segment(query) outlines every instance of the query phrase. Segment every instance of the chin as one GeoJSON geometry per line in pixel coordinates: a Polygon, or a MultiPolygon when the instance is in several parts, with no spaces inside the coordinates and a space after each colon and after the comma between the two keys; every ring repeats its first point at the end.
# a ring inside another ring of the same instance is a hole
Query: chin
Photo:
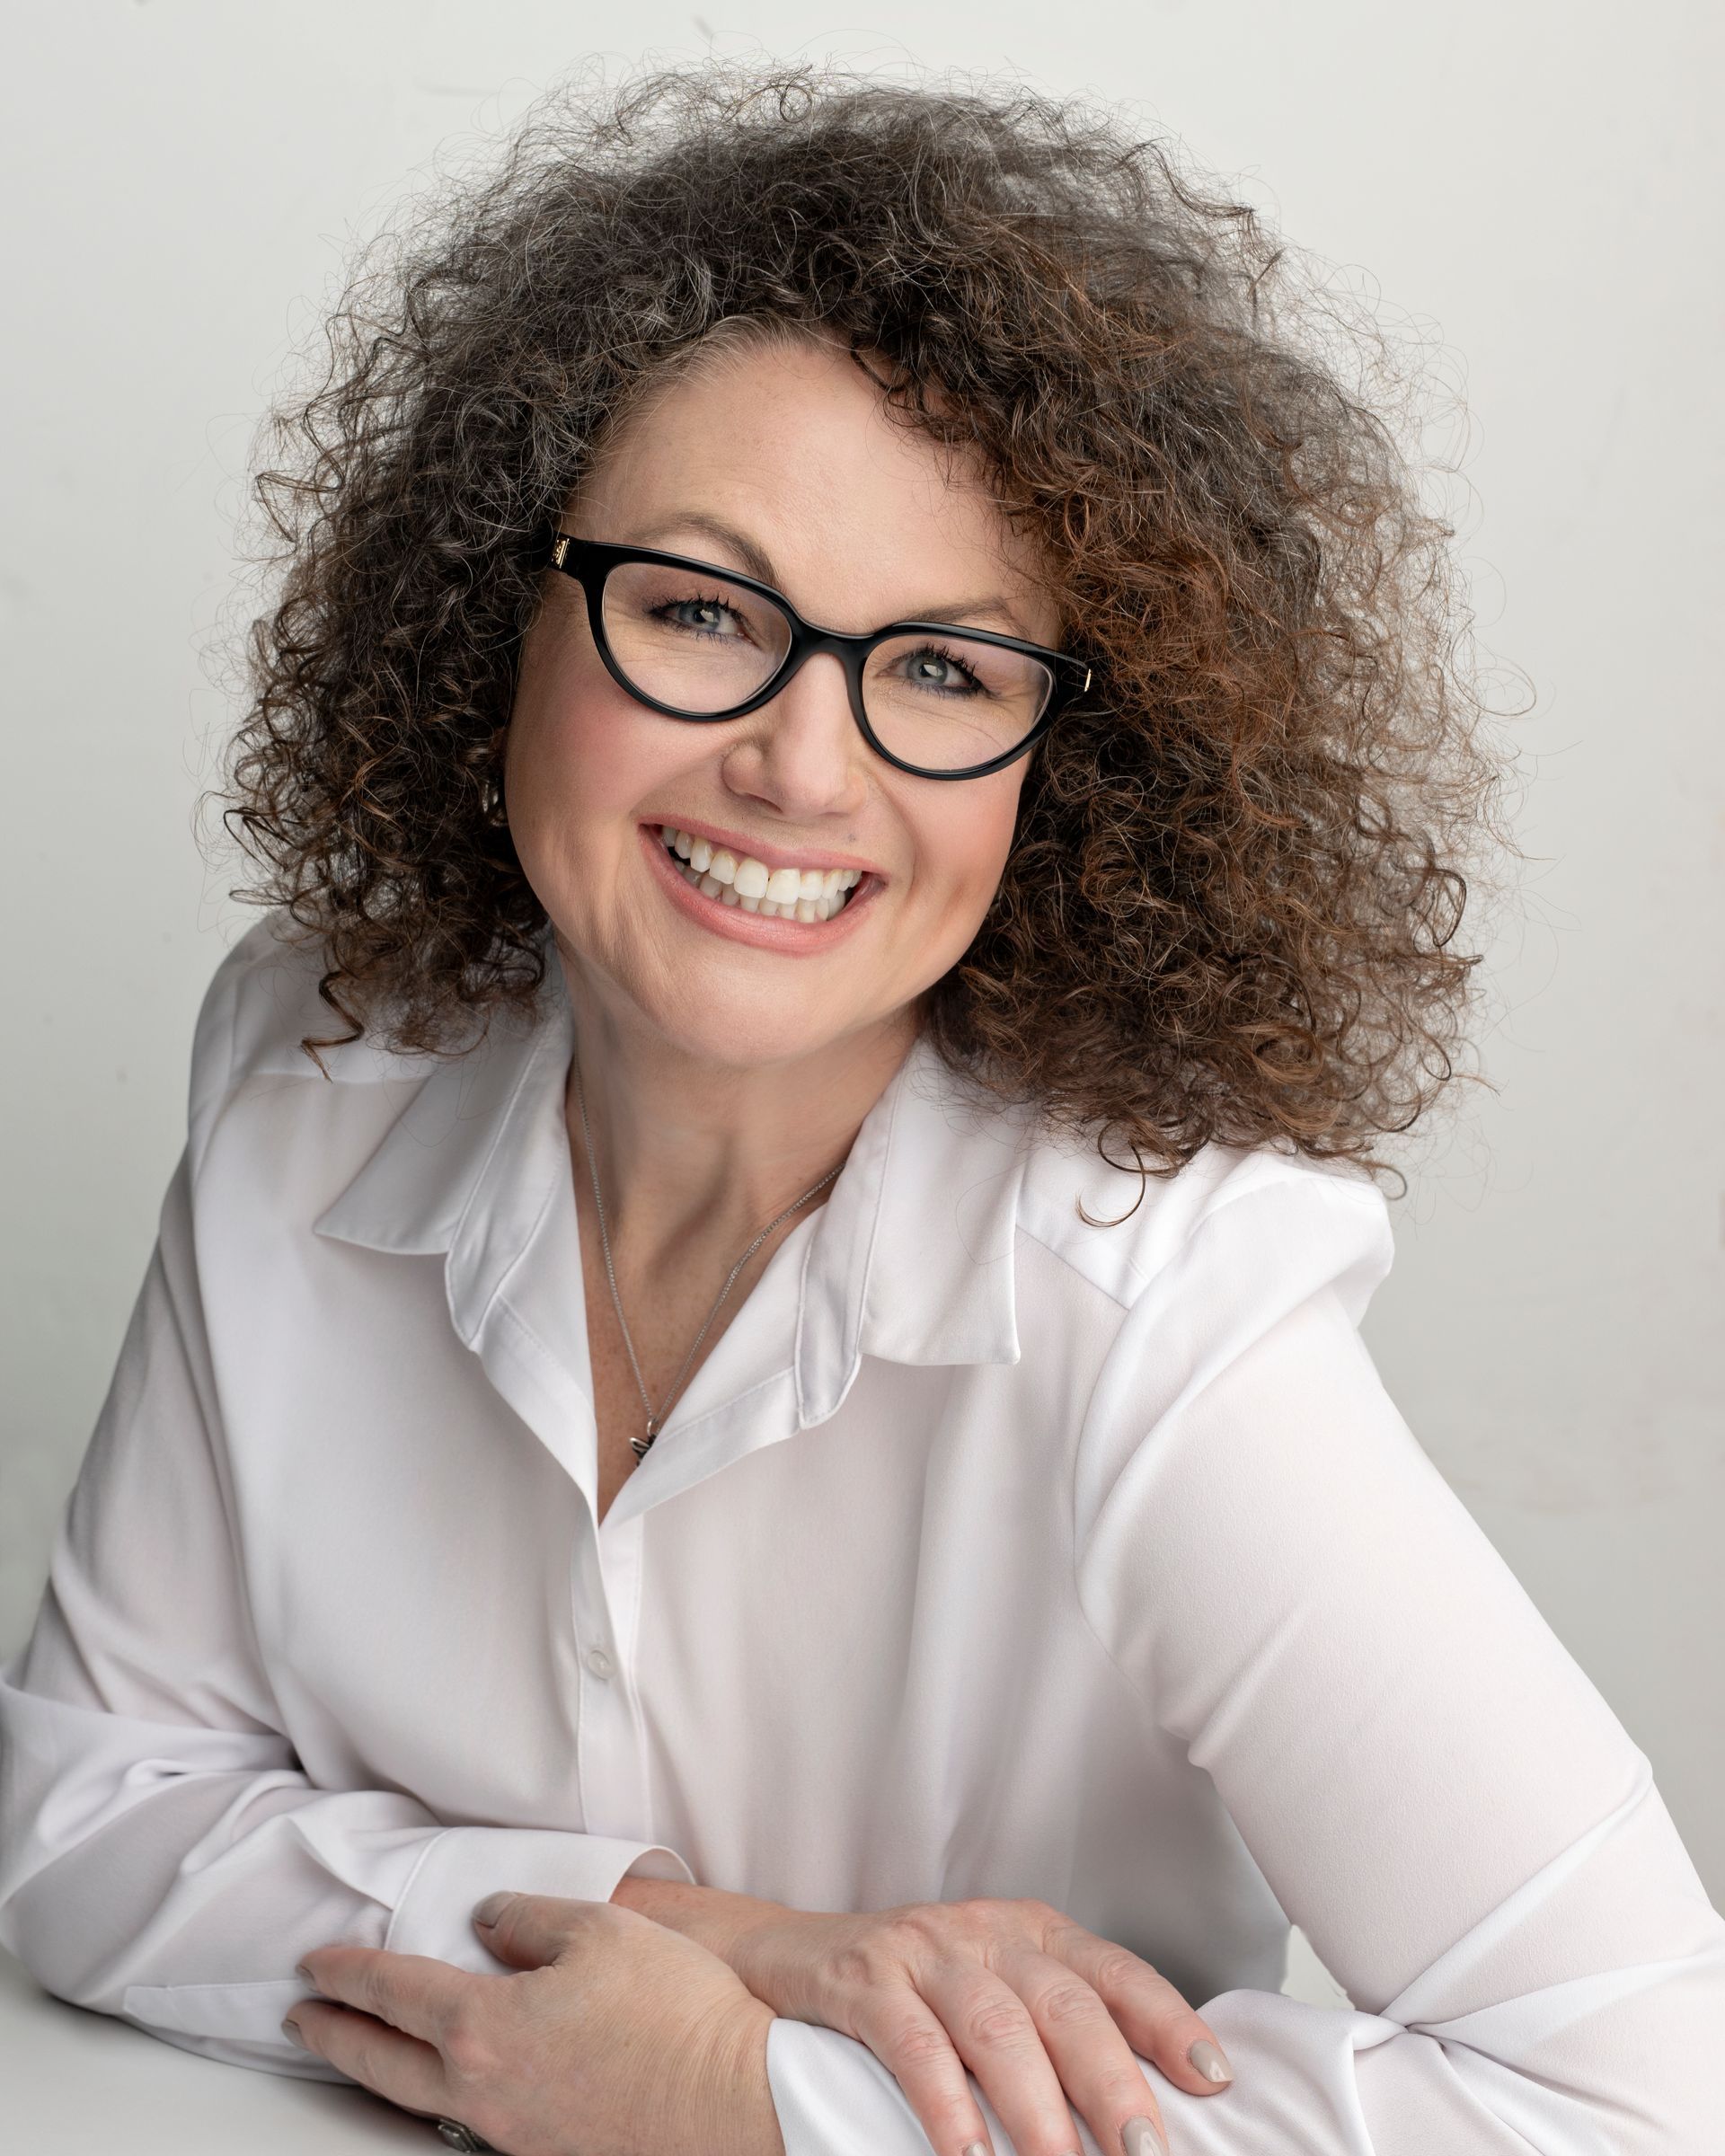
{"type": "Polygon", "coordinates": [[[811,999],[789,985],[749,993],[728,994],[721,967],[699,977],[659,973],[656,978],[631,982],[625,973],[613,975],[648,1024],[675,1052],[736,1074],[792,1063],[828,1048],[868,1018],[865,1012],[830,1013],[810,1007],[811,999]]]}

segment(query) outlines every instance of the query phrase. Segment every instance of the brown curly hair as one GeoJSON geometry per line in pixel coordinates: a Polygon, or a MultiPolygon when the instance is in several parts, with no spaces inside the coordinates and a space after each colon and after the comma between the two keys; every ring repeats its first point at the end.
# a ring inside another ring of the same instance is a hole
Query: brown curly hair
{"type": "Polygon", "coordinates": [[[235,897],[278,906],[323,951],[321,993],[351,1030],[301,1043],[308,1056],[373,1028],[394,1048],[462,1054],[503,1006],[530,1009],[545,968],[545,920],[502,821],[500,776],[519,649],[540,601],[545,535],[606,432],[727,320],[817,329],[885,366],[902,420],[984,457],[1004,513],[1039,542],[1073,648],[1092,664],[1092,686],[1033,754],[1002,885],[969,950],[928,995],[924,1022],[949,1065],[1168,1174],[1209,1140],[1355,1158],[1376,1173],[1375,1138],[1409,1127],[1454,1074],[1477,955],[1451,950],[1469,890],[1460,865],[1490,817],[1502,771],[1483,740],[1449,524],[1429,511],[1384,415],[1300,329],[1294,260],[1258,217],[1103,110],[1023,91],[896,85],[804,66],[747,70],[715,65],[597,89],[571,83],[535,106],[480,179],[438,190],[364,254],[328,324],[321,377],[273,415],[258,480],[279,582],[247,646],[252,705],[234,739],[224,820],[270,876],[235,897]]]}

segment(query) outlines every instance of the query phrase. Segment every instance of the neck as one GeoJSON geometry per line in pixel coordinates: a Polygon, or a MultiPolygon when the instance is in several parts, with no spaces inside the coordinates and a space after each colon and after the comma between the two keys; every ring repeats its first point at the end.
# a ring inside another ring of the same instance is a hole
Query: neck
{"type": "MultiPolygon", "coordinates": [[[[741,1066],[719,1064],[669,1042],[557,941],[575,1021],[579,1067],[612,1244],[620,1268],[639,1277],[685,1265],[705,1251],[736,1257],[760,1229],[846,1156],[859,1127],[905,1058],[918,1029],[915,1012],[905,1010],[793,1060],[741,1066]]],[[[571,1151],[584,1192],[588,1177],[573,1065],[565,1097],[571,1151]]]]}

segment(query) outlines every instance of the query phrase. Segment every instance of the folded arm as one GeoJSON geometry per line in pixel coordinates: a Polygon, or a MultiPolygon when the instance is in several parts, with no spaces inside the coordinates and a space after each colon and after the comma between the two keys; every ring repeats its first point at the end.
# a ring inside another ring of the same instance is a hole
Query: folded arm
{"type": "Polygon", "coordinates": [[[286,1735],[252,1626],[229,1503],[219,1417],[200,1316],[185,1155],[165,1196],[156,1241],[98,1422],[56,1541],[47,1591],[30,1642],[0,1669],[0,1940],[52,1993],[136,2021],[189,2050],[312,2079],[347,2079],[288,2042],[279,2024],[306,1988],[292,1973],[302,1952],[334,1940],[431,1956],[475,1971],[501,1972],[469,1922],[472,1904],[496,1886],[604,1901],[625,1873],[693,1879],[681,1857],[663,1845],[558,1831],[447,1825],[402,1791],[313,1787],[286,1735]]]}
{"type": "MultiPolygon", "coordinates": [[[[1190,2097],[1145,2063],[1180,2156],[1688,2156],[1716,2143],[1725,2114],[1725,1933],[1637,1748],[1414,1439],[1384,1390],[1354,1328],[1388,1257],[1381,1204],[1368,1188],[1288,1179],[1228,1200],[1202,1223],[1128,1315],[1083,1430],[1074,1490],[1075,1585],[1085,1618],[1121,1671],[1214,1783],[1273,1891],[1355,2004],[1330,2010],[1248,1989],[1195,2002],[1233,2063],[1234,2085],[1216,2097],[1190,2097]]],[[[864,2046],[833,2031],[781,2019],[769,2031],[768,2068],[789,2156],[919,2156],[924,2140],[895,2083],[864,2046]]],[[[983,2102],[998,2156],[1013,2147],[983,2102]]]]}

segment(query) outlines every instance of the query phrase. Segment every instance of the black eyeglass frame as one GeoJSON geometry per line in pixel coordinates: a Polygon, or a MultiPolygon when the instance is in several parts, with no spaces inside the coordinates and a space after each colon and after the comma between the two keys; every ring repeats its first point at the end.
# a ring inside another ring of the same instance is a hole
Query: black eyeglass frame
{"type": "Polygon", "coordinates": [[[1062,710],[1090,686],[1091,667],[1074,656],[1021,639],[960,624],[909,620],[893,623],[869,632],[840,632],[809,623],[776,588],[719,564],[665,551],[588,540],[556,532],[548,543],[545,566],[562,571],[582,586],[596,647],[611,676],[637,702],[665,715],[694,724],[728,721],[756,711],[780,692],[809,658],[821,651],[836,657],[845,669],[853,716],[870,747],[890,764],[915,776],[957,781],[986,775],[1022,757],[1045,736],[1062,710]],[[628,677],[613,654],[603,618],[603,587],[611,570],[634,561],[686,569],[748,591],[776,606],[791,626],[788,651],[767,681],[748,698],[719,712],[691,712],[650,696],[628,677]],[[884,747],[869,722],[862,694],[862,674],[868,657],[880,643],[908,633],[964,638],[1029,656],[1048,667],[1052,677],[1048,698],[1031,731],[1013,748],[981,764],[959,769],[933,769],[910,764],[884,747]]]}

